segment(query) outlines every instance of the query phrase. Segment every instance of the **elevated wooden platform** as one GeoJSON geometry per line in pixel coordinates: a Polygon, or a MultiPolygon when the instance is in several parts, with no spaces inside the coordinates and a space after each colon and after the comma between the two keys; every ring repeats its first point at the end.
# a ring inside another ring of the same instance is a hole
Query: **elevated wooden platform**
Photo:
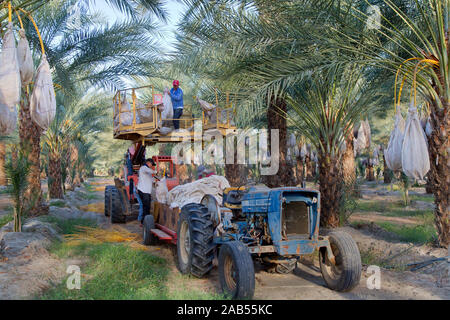
{"type": "Polygon", "coordinates": [[[136,142],[141,142],[146,145],[152,145],[158,143],[177,143],[187,141],[195,142],[202,141],[203,134],[220,135],[225,136],[228,134],[236,132],[236,128],[232,122],[233,111],[231,105],[226,108],[221,108],[217,107],[213,112],[205,113],[203,110],[201,118],[194,118],[190,112],[191,106],[185,106],[185,112],[180,120],[180,129],[166,134],[161,133],[161,128],[170,126],[174,119],[161,119],[161,113],[158,109],[158,105],[161,105],[160,95],[155,95],[152,86],[145,87],[119,90],[114,97],[113,101],[114,105],[114,138],[136,142]],[[152,102],[147,102],[145,98],[137,99],[136,90],[146,88],[152,88],[152,102]],[[199,137],[195,136],[193,128],[195,121],[201,121],[202,125],[202,133],[199,137]],[[131,91],[131,95],[132,99],[131,103],[126,102],[127,96],[127,91],[131,91]]]}

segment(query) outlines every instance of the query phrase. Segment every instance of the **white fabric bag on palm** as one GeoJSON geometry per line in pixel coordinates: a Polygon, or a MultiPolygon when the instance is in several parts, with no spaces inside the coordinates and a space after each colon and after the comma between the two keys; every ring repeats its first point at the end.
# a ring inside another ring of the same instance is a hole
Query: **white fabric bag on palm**
{"type": "Polygon", "coordinates": [[[367,119],[362,123],[363,125],[364,131],[366,139],[366,144],[365,148],[369,148],[371,144],[371,130],[370,125],[368,119],[367,119]]]}
{"type": "Polygon", "coordinates": [[[293,148],[296,144],[296,138],[294,133],[291,133],[289,136],[287,143],[287,147],[289,148],[293,148]]]}
{"type": "Polygon", "coordinates": [[[416,179],[423,179],[430,168],[429,156],[425,134],[421,126],[416,107],[410,107],[408,111],[402,148],[402,167],[403,171],[408,177],[416,179]]]}
{"type": "Polygon", "coordinates": [[[402,170],[402,149],[404,136],[405,126],[405,122],[401,114],[401,109],[398,105],[395,120],[394,129],[391,133],[390,138],[387,149],[385,151],[385,160],[388,168],[394,171],[402,170]]]}
{"type": "Polygon", "coordinates": [[[33,121],[44,130],[47,130],[54,118],[56,113],[56,100],[50,67],[45,54],[42,56],[42,60],[37,70],[32,94],[30,104],[30,114],[33,121]]]}
{"type": "Polygon", "coordinates": [[[358,135],[356,140],[354,144],[355,152],[358,153],[359,153],[365,149],[367,145],[367,139],[364,121],[362,121],[358,130],[358,135]]]}
{"type": "Polygon", "coordinates": [[[32,82],[33,77],[34,73],[34,67],[31,50],[30,51],[29,43],[26,37],[24,28],[19,30],[20,39],[18,44],[17,51],[19,65],[21,80],[24,87],[32,82]]]}
{"type": "Polygon", "coordinates": [[[15,106],[11,112],[9,107],[5,105],[0,103],[0,135],[8,135],[12,133],[15,130],[17,122],[17,112],[15,106]]]}
{"type": "MultiPolygon", "coordinates": [[[[1,55],[0,56],[0,103],[8,107],[10,112],[15,114],[16,106],[20,101],[21,86],[20,81],[20,73],[18,60],[14,36],[12,28],[12,23],[9,23],[3,38],[1,55]]],[[[0,119],[3,119],[3,116],[0,119]]]]}

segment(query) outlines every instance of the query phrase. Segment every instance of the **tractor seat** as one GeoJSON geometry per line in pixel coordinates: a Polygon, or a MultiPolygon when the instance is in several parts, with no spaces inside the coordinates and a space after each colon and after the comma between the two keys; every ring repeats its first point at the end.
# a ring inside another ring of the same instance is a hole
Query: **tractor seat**
{"type": "Polygon", "coordinates": [[[237,205],[241,204],[242,198],[244,194],[245,193],[241,190],[231,190],[227,193],[225,202],[229,203],[230,204],[237,205]]]}

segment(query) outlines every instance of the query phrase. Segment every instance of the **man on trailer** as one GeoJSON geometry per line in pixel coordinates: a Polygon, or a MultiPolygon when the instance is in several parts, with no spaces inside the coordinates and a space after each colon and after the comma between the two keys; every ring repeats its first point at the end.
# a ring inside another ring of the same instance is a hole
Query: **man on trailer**
{"type": "Polygon", "coordinates": [[[154,164],[152,159],[148,158],[139,170],[139,178],[137,187],[139,196],[141,200],[142,206],[142,210],[139,211],[143,213],[139,215],[138,219],[143,226],[143,222],[146,216],[150,214],[151,202],[151,196],[153,184],[153,175],[157,172],[150,167],[154,164]]]}
{"type": "Polygon", "coordinates": [[[184,104],[183,101],[183,92],[181,88],[179,88],[179,81],[174,79],[173,83],[173,87],[169,92],[172,102],[174,114],[174,120],[173,122],[175,130],[178,130],[180,126],[179,123],[181,121],[177,120],[180,119],[183,113],[184,104]]]}

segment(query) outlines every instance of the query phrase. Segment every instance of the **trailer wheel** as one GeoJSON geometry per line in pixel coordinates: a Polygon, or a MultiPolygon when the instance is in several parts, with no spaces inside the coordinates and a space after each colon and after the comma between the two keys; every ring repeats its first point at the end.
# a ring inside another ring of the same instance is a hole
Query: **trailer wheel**
{"type": "Polygon", "coordinates": [[[335,256],[335,264],[329,261],[326,248],[320,248],[319,253],[319,260],[321,272],[324,280],[330,289],[338,291],[349,291],[355,287],[360,281],[362,265],[361,262],[360,253],[357,244],[349,234],[339,231],[329,233],[329,240],[333,255],[335,256]]]}
{"type": "Polygon", "coordinates": [[[111,223],[126,223],[126,215],[124,215],[124,205],[122,200],[120,194],[119,190],[115,187],[114,187],[112,188],[111,189],[111,210],[110,215],[111,223]]]}
{"type": "Polygon", "coordinates": [[[191,203],[184,206],[181,210],[180,218],[178,222],[177,235],[177,265],[181,273],[185,274],[189,273],[199,278],[203,277],[206,274],[212,269],[214,256],[215,246],[213,242],[213,228],[207,208],[200,204],[191,203]]]}
{"type": "Polygon", "coordinates": [[[219,280],[224,294],[228,295],[234,299],[250,299],[253,297],[255,286],[255,275],[253,261],[247,247],[242,243],[238,241],[231,241],[221,245],[219,252],[219,280]]]}
{"type": "Polygon", "coordinates": [[[110,216],[111,212],[111,191],[114,186],[110,186],[110,185],[105,187],[104,206],[104,215],[108,217],[110,216]]]}
{"type": "Polygon", "coordinates": [[[143,224],[143,243],[146,245],[152,245],[156,244],[157,239],[156,238],[151,232],[152,229],[155,229],[155,224],[153,215],[150,214],[145,216],[143,224]]]}

